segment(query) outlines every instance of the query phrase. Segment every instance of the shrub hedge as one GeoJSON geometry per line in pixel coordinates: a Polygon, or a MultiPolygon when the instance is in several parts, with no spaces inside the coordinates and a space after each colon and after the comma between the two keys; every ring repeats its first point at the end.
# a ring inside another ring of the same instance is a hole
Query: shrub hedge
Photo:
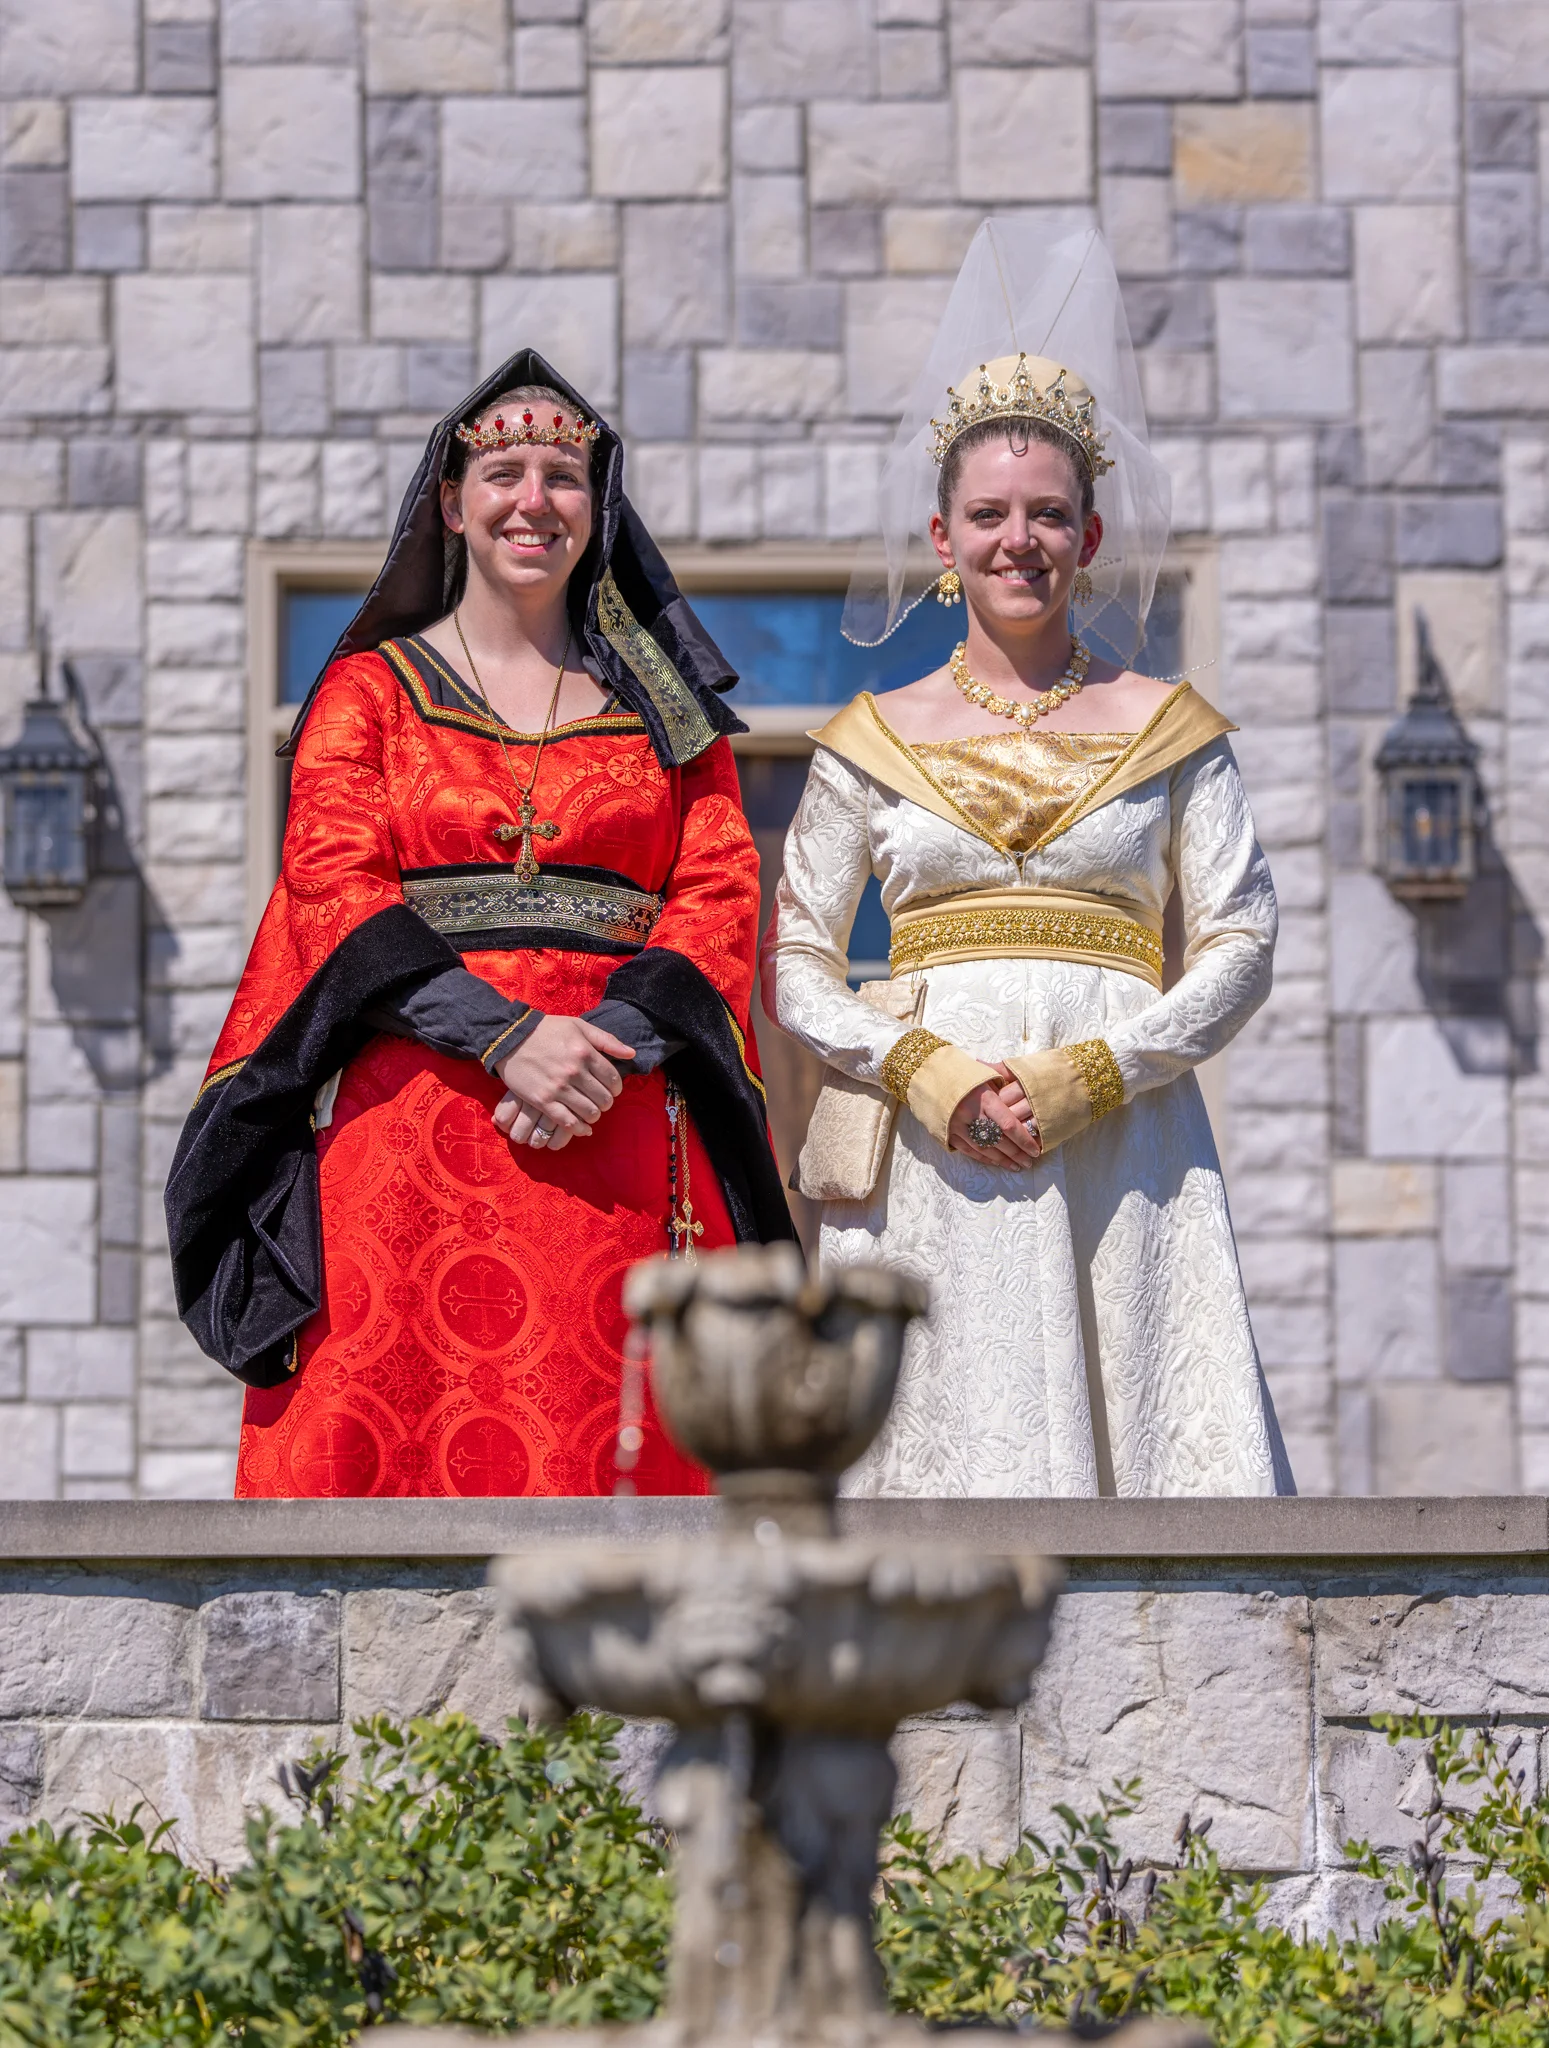
{"type": "MultiPolygon", "coordinates": [[[[321,1752],[281,1776],[302,1811],[293,1825],[262,1815],[247,1830],[248,1862],[231,1873],[197,1870],[175,1854],[167,1827],[97,1816],[75,1831],[35,1825],[0,1846],[0,2048],[108,2048],[240,2042],[274,2048],[333,2048],[383,2017],[493,2028],[647,2018],[659,2005],[671,1916],[667,1844],[615,1781],[614,1721],[581,1715],[559,1731],[513,1726],[504,1742],[487,1741],[466,1719],[359,1725],[356,1758],[321,1752]]],[[[1385,1892],[1387,1916],[1373,1939],[1313,1938],[1272,1924],[1265,1886],[1221,1869],[1204,1826],[1180,1825],[1175,1865],[1141,1872],[1122,1858],[1118,1837],[1139,1787],[1119,1786],[1091,1816],[1060,1808],[1062,1839],[1049,1845],[1030,1835],[1006,1862],[935,1861],[931,1839],[904,1817],[890,1831],[877,1918],[878,1945],[893,2005],[928,2021],[1067,2026],[1084,2035],[1141,2011],[1197,2016],[1225,2048],[1543,2048],[1549,2041],[1549,1805],[1518,1760],[1521,1740],[1429,1722],[1389,1722],[1389,1740],[1419,1737],[1430,1763],[1431,1805],[1409,1857],[1389,1860],[1354,1844],[1351,1863],[1385,1892]]]]}

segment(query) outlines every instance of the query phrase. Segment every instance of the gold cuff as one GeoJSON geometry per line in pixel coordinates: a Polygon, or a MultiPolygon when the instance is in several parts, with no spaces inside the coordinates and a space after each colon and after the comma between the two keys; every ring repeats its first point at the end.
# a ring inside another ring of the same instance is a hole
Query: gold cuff
{"type": "Polygon", "coordinates": [[[1072,1046],[1007,1057],[1006,1064],[1022,1085],[1033,1110],[1045,1155],[1089,1126],[1098,1117],[1123,1104],[1123,1079],[1107,1043],[1099,1038],[1072,1046]]]}
{"type": "Polygon", "coordinates": [[[918,1067],[908,1089],[907,1107],[931,1137],[944,1147],[948,1144],[950,1120],[957,1106],[970,1091],[988,1084],[998,1085],[1001,1078],[994,1069],[950,1043],[941,1042],[918,1067]]]}
{"type": "Polygon", "coordinates": [[[935,1051],[948,1043],[938,1035],[924,1028],[914,1028],[904,1032],[881,1062],[880,1075],[883,1085],[901,1103],[907,1103],[910,1083],[921,1066],[935,1051]]]}

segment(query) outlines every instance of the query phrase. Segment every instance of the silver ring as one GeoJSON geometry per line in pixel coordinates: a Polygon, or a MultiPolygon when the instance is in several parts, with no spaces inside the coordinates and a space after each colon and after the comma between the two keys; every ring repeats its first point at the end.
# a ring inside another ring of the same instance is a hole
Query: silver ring
{"type": "Polygon", "coordinates": [[[973,1117],[966,1125],[967,1134],[974,1144],[982,1149],[993,1149],[999,1142],[1003,1134],[1001,1127],[994,1119],[986,1115],[973,1117]]]}
{"type": "Polygon", "coordinates": [[[555,1133],[554,1126],[541,1122],[535,1126],[529,1143],[535,1148],[541,1148],[546,1146],[555,1133]]]}

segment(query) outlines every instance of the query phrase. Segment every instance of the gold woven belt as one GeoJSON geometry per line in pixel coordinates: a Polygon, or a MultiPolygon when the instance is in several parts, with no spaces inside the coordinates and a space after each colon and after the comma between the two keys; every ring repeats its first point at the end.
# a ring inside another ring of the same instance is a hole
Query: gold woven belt
{"type": "MultiPolygon", "coordinates": [[[[522,945],[522,932],[561,933],[595,946],[634,951],[646,945],[664,904],[661,895],[620,884],[584,879],[543,871],[535,883],[520,882],[512,869],[460,875],[405,876],[403,883],[405,900],[431,927],[454,942],[471,934],[501,934],[504,945],[522,945]]],[[[528,944],[563,944],[563,940],[534,938],[528,944]]]]}
{"type": "Polygon", "coordinates": [[[1001,890],[974,892],[900,913],[893,919],[890,964],[893,975],[969,960],[997,958],[1050,958],[1120,969],[1162,986],[1163,948],[1160,928],[1106,899],[1074,892],[1001,890]]]}

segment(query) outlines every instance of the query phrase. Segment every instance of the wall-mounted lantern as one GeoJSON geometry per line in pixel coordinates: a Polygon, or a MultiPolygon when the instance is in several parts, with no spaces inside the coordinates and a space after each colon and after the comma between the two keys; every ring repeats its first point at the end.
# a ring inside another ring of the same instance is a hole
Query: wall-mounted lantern
{"type": "Polygon", "coordinates": [[[1417,685],[1406,711],[1389,730],[1375,759],[1384,797],[1378,865],[1394,895],[1408,901],[1454,900],[1464,895],[1476,872],[1477,834],[1483,820],[1483,798],[1477,771],[1478,749],[1458,719],[1422,613],[1415,612],[1418,659],[1417,685]]]}
{"type": "Polygon", "coordinates": [[[99,757],[79,715],[80,690],[69,664],[64,664],[65,701],[49,697],[46,658],[39,695],[24,707],[22,734],[16,744],[0,750],[0,788],[4,801],[3,882],[14,903],[29,909],[76,906],[83,899],[92,871],[98,804],[99,757]]]}

